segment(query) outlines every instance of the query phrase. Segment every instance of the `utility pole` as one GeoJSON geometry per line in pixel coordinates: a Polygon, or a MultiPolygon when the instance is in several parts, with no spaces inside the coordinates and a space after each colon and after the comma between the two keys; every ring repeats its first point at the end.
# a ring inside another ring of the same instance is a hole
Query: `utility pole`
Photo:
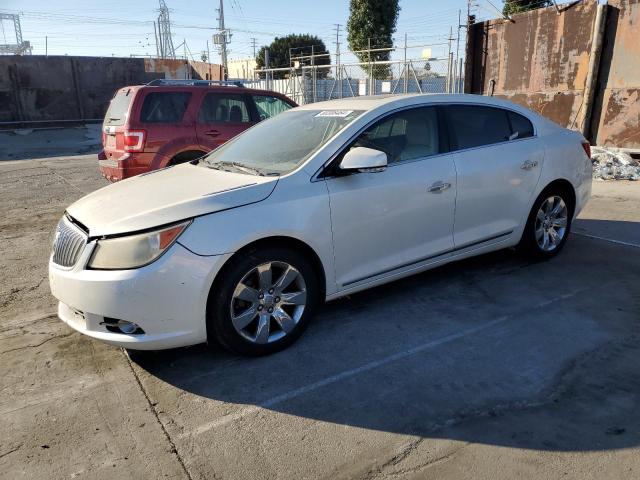
{"type": "Polygon", "coordinates": [[[452,32],[452,27],[450,27],[450,34],[448,40],[448,69],[446,87],[446,92],[451,94],[451,89],[452,85],[451,80],[453,67],[452,62],[452,54],[453,56],[452,47],[452,39],[453,41],[452,32]]]}
{"type": "Polygon", "coordinates": [[[405,94],[408,93],[408,81],[409,67],[407,63],[407,35],[405,32],[404,39],[404,55],[403,70],[404,74],[403,85],[403,90],[405,94]]]}
{"type": "Polygon", "coordinates": [[[458,18],[457,39],[456,52],[455,63],[454,67],[456,71],[454,75],[454,93],[459,93],[459,76],[461,76],[461,72],[462,71],[458,72],[458,67],[460,51],[459,52],[460,46],[460,38],[461,18],[461,11],[459,8],[458,13],[458,18]]]}
{"type": "Polygon", "coordinates": [[[45,56],[48,56],[48,36],[45,36],[45,56]]]}
{"type": "Polygon", "coordinates": [[[268,73],[269,65],[269,49],[265,47],[264,54],[264,64],[265,74],[266,86],[268,90],[270,88],[269,83],[268,73]]]}
{"type": "Polygon", "coordinates": [[[340,32],[341,24],[337,23],[335,25],[336,35],[336,39],[335,43],[336,47],[336,74],[335,76],[336,82],[339,87],[339,98],[342,98],[342,82],[341,77],[340,54],[340,32]]]}
{"type": "Polygon", "coordinates": [[[214,43],[220,45],[220,50],[221,60],[223,65],[224,71],[224,80],[228,79],[227,58],[227,45],[230,41],[230,36],[231,36],[225,27],[224,18],[224,9],[223,0],[219,0],[218,17],[218,33],[214,37],[214,43]]]}
{"type": "Polygon", "coordinates": [[[316,72],[315,63],[314,44],[311,47],[311,55],[312,77],[312,84],[313,86],[312,91],[312,95],[313,101],[315,104],[316,100],[316,82],[317,76],[316,72]]]}
{"type": "Polygon", "coordinates": [[[255,61],[256,55],[256,38],[252,37],[251,40],[251,44],[253,53],[253,57],[255,61]]]}

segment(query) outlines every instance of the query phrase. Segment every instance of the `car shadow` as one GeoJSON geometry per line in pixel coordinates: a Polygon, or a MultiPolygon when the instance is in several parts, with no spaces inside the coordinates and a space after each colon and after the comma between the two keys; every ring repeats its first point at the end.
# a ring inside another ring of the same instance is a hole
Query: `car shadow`
{"type": "Polygon", "coordinates": [[[565,451],[608,450],[640,444],[640,431],[632,426],[640,422],[640,374],[636,367],[640,359],[639,337],[640,329],[640,258],[624,256],[625,247],[573,235],[562,253],[550,262],[530,262],[509,249],[461,261],[325,304],[303,337],[289,349],[269,357],[241,358],[219,349],[201,346],[156,352],[130,352],[131,359],[151,376],[147,381],[161,381],[202,398],[223,402],[239,414],[254,406],[319,421],[430,438],[445,438],[520,448],[565,451]]]}

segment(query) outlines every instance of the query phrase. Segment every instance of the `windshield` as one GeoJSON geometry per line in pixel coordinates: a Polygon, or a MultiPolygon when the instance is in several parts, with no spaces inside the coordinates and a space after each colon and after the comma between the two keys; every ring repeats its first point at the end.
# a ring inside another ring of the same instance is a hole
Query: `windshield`
{"type": "Polygon", "coordinates": [[[233,169],[247,173],[263,175],[280,175],[291,171],[305,161],[332,137],[360,115],[364,111],[344,110],[292,110],[278,115],[262,122],[212,152],[202,159],[203,165],[214,168],[233,169]]]}

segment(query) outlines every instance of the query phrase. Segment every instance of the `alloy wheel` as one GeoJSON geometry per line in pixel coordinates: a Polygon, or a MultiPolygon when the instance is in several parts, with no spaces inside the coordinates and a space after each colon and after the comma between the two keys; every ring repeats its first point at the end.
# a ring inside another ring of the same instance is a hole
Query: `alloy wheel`
{"type": "Polygon", "coordinates": [[[291,265],[285,262],[273,261],[260,264],[245,274],[235,288],[233,294],[230,307],[231,320],[234,328],[241,336],[252,343],[263,344],[275,342],[294,330],[303,314],[307,303],[307,294],[305,281],[301,273],[291,265]]]}
{"type": "Polygon", "coordinates": [[[563,199],[556,195],[547,198],[541,205],[537,213],[536,218],[534,231],[537,244],[541,251],[550,252],[556,249],[565,237],[568,223],[568,209],[563,199]]]}

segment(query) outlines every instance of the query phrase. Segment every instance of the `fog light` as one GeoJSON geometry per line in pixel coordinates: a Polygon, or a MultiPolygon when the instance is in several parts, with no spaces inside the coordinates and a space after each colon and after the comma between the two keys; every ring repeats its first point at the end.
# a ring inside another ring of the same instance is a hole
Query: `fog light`
{"type": "Polygon", "coordinates": [[[105,317],[103,322],[99,324],[104,325],[107,330],[113,333],[134,334],[145,334],[144,330],[140,328],[137,324],[127,321],[113,318],[105,317]]]}
{"type": "Polygon", "coordinates": [[[120,329],[121,332],[127,334],[131,334],[135,332],[139,329],[138,325],[132,322],[125,321],[123,320],[119,320],[116,326],[120,329]]]}

